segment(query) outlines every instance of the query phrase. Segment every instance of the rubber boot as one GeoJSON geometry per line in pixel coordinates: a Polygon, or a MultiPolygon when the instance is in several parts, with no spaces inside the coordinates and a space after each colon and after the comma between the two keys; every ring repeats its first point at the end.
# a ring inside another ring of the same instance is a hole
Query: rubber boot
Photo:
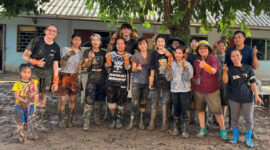
{"type": "Polygon", "coordinates": [[[68,114],[68,127],[70,128],[74,126],[73,123],[74,109],[71,109],[70,107],[68,114]]]}
{"type": "Polygon", "coordinates": [[[33,122],[34,123],[33,121],[32,121],[28,123],[28,131],[32,134],[32,138],[35,140],[39,139],[38,138],[37,132],[35,130],[33,122]]]}
{"type": "Polygon", "coordinates": [[[86,104],[84,106],[83,118],[84,120],[83,129],[84,131],[88,131],[89,129],[89,125],[91,114],[92,110],[93,112],[93,107],[95,106],[86,104]]]}
{"type": "Polygon", "coordinates": [[[35,127],[36,127],[38,131],[45,131],[48,129],[44,126],[43,119],[44,119],[45,107],[36,107],[36,110],[34,114],[35,120],[35,124],[36,122],[35,127]]]}
{"type": "Polygon", "coordinates": [[[198,134],[196,136],[200,138],[205,136],[207,132],[207,129],[205,128],[200,128],[200,130],[198,134]]]}
{"type": "Polygon", "coordinates": [[[251,148],[254,147],[254,146],[251,139],[252,133],[252,131],[250,131],[246,130],[245,134],[245,138],[247,147],[251,148]]]}
{"type": "Polygon", "coordinates": [[[130,130],[134,128],[134,124],[135,114],[132,113],[130,117],[130,123],[127,128],[127,130],[130,130]]]}
{"type": "Polygon", "coordinates": [[[59,117],[59,121],[58,124],[59,128],[66,128],[65,119],[64,120],[65,116],[65,110],[61,110],[63,111],[59,110],[58,113],[59,117]]]}
{"type": "Polygon", "coordinates": [[[220,133],[222,140],[228,140],[227,134],[227,130],[220,130],[220,133]]]}
{"type": "Polygon", "coordinates": [[[124,109],[124,107],[122,107],[118,106],[117,117],[116,128],[119,129],[123,127],[122,121],[124,109]]]}
{"type": "Polygon", "coordinates": [[[116,111],[114,110],[109,110],[111,111],[112,121],[112,122],[109,127],[110,128],[112,129],[115,128],[116,124],[116,111]]]}
{"type": "Polygon", "coordinates": [[[139,127],[142,131],[143,130],[145,129],[144,120],[144,113],[142,112],[140,114],[140,118],[139,127]]]}
{"type": "Polygon", "coordinates": [[[95,105],[95,110],[94,121],[95,125],[99,125],[97,126],[101,125],[100,117],[100,113],[101,103],[100,102],[96,102],[95,105]]]}
{"type": "Polygon", "coordinates": [[[181,128],[182,132],[181,137],[184,138],[189,138],[188,127],[188,122],[186,121],[185,123],[184,121],[181,125],[181,127],[182,129],[181,128]]]}
{"type": "Polygon", "coordinates": [[[174,116],[174,122],[173,126],[174,126],[172,133],[172,135],[175,135],[173,136],[179,135],[178,124],[179,126],[179,118],[180,117],[174,116]]]}
{"type": "Polygon", "coordinates": [[[151,118],[149,126],[148,125],[147,130],[152,131],[155,129],[155,122],[157,113],[157,109],[152,109],[151,114],[151,118]]]}
{"type": "Polygon", "coordinates": [[[239,140],[239,129],[238,128],[234,128],[232,129],[233,137],[230,141],[230,143],[234,143],[233,144],[238,142],[239,140]]]}
{"type": "Polygon", "coordinates": [[[161,130],[162,132],[167,131],[168,127],[167,120],[168,120],[167,116],[168,118],[167,114],[167,110],[168,108],[167,104],[163,104],[162,107],[162,123],[161,130]]]}

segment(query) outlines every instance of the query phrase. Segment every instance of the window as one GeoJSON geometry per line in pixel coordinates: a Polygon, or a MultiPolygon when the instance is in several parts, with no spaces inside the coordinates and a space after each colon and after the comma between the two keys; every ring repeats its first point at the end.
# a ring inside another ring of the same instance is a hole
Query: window
{"type": "Polygon", "coordinates": [[[256,46],[258,50],[257,56],[259,60],[264,60],[265,58],[265,39],[252,39],[252,47],[256,46]]]}
{"type": "Polygon", "coordinates": [[[78,29],[74,29],[74,33],[79,33],[81,34],[83,38],[82,47],[90,47],[91,45],[89,39],[93,32],[94,33],[100,34],[100,35],[102,38],[102,44],[101,48],[103,48],[107,49],[108,43],[109,45],[110,37],[110,32],[106,31],[102,31],[90,30],[78,29]]]}
{"type": "Polygon", "coordinates": [[[33,38],[37,36],[42,37],[46,36],[45,35],[44,31],[46,27],[42,27],[32,26],[19,25],[17,29],[17,52],[24,52],[25,49],[28,44],[33,38]]]}

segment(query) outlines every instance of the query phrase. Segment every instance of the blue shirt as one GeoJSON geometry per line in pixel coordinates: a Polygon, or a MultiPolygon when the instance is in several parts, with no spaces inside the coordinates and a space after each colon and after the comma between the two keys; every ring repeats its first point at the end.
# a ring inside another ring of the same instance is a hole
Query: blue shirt
{"type": "MultiPolygon", "coordinates": [[[[245,44],[244,48],[240,50],[240,51],[242,55],[242,59],[241,63],[244,64],[248,65],[252,67],[253,57],[253,47],[249,46],[245,44]]],[[[236,46],[232,46],[234,47],[229,48],[226,53],[225,60],[225,65],[226,63],[228,67],[232,66],[233,64],[230,57],[231,53],[231,51],[236,49],[236,46]]]]}

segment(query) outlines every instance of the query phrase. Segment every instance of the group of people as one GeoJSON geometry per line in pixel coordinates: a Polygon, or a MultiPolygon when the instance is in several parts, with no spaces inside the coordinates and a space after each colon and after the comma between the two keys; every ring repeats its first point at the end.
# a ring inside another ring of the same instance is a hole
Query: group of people
{"type": "Polygon", "coordinates": [[[203,137],[207,134],[205,116],[206,108],[214,114],[220,129],[220,135],[223,140],[228,139],[224,121],[224,117],[226,113],[226,106],[229,105],[231,126],[233,134],[232,143],[237,143],[239,139],[239,117],[242,111],[245,121],[246,132],[245,133],[247,147],[254,147],[251,139],[254,123],[253,119],[254,99],[259,105],[263,103],[257,93],[255,76],[253,70],[258,67],[257,50],[244,44],[245,38],[245,33],[237,30],[234,34],[235,47],[231,47],[226,52],[226,41],[218,41],[216,52],[206,40],[197,41],[192,39],[189,48],[185,49],[185,43],[177,37],[170,39],[168,48],[166,48],[166,38],[161,35],[153,37],[154,50],[149,50],[148,41],[143,38],[139,38],[138,34],[132,30],[132,25],[124,23],[120,29],[120,33],[114,33],[106,51],[101,48],[102,42],[100,35],[93,33],[90,38],[91,47],[83,52],[80,48],[83,40],[80,34],[74,33],[71,38],[71,46],[60,49],[55,41],[58,31],[56,25],[47,25],[44,38],[38,37],[31,41],[23,54],[23,59],[28,63],[20,65],[19,69],[21,80],[15,83],[13,89],[15,93],[16,103],[15,113],[20,142],[28,142],[27,135],[29,130],[32,134],[33,138],[37,138],[35,131],[36,128],[44,129],[43,120],[48,92],[51,90],[59,95],[58,109],[59,113],[59,128],[72,127],[76,96],[81,92],[81,72],[84,65],[87,69],[88,77],[85,89],[85,99],[83,115],[83,130],[89,130],[89,124],[92,113],[94,113],[94,123],[100,126],[100,111],[102,102],[107,98],[108,105],[111,115],[111,123],[109,128],[123,128],[123,116],[128,93],[128,89],[130,85],[132,96],[130,110],[130,122],[126,130],[134,129],[136,115],[139,111],[139,129],[146,129],[144,121],[147,103],[151,103],[151,118],[147,130],[154,130],[159,104],[161,105],[162,117],[161,131],[168,131],[168,110],[172,102],[174,124],[171,135],[180,135],[184,138],[189,138],[188,126],[192,115],[192,109],[196,108],[200,129],[196,137],[203,137]],[[68,122],[65,122],[65,107],[68,97],[69,99],[68,122]]]}

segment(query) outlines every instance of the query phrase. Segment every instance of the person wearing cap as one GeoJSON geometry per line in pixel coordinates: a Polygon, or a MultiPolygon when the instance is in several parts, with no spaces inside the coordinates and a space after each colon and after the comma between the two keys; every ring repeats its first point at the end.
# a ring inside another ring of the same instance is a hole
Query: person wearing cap
{"type": "Polygon", "coordinates": [[[200,130],[196,137],[203,137],[205,136],[207,132],[205,122],[205,115],[206,105],[208,105],[209,110],[215,114],[215,116],[220,128],[220,133],[221,137],[223,140],[227,140],[227,132],[225,128],[224,119],[222,113],[220,96],[218,76],[219,63],[217,58],[216,56],[212,54],[212,48],[208,42],[209,41],[201,40],[196,50],[199,57],[195,60],[193,65],[195,73],[194,80],[195,78],[195,83],[194,94],[196,109],[197,110],[200,127],[200,130]]]}
{"type": "Polygon", "coordinates": [[[169,44],[168,51],[169,49],[172,53],[175,49],[176,50],[177,47],[184,47],[185,45],[185,43],[178,37],[176,36],[172,38],[168,41],[168,46],[169,44]]]}
{"type": "Polygon", "coordinates": [[[76,97],[81,91],[81,73],[83,61],[83,53],[80,49],[80,48],[82,41],[82,37],[79,33],[74,33],[71,38],[71,46],[62,48],[60,53],[61,57],[61,61],[60,62],[61,68],[59,71],[59,87],[57,91],[56,92],[59,96],[58,113],[59,111],[59,127],[62,128],[66,128],[65,119],[65,107],[67,99],[68,97],[69,99],[68,124],[68,128],[73,126],[73,119],[76,101],[76,97]]]}
{"type": "Polygon", "coordinates": [[[101,104],[105,99],[106,91],[105,87],[105,83],[107,76],[107,74],[105,66],[106,61],[105,54],[106,56],[106,51],[100,48],[102,43],[100,34],[92,34],[90,38],[92,47],[91,48],[86,50],[83,55],[83,59],[85,67],[87,68],[88,76],[85,92],[85,100],[83,116],[84,121],[83,128],[85,131],[89,130],[89,123],[91,115],[95,107],[94,123],[97,125],[100,125],[100,110],[101,104]]]}
{"type": "Polygon", "coordinates": [[[119,35],[116,31],[113,35],[108,45],[108,51],[116,51],[116,49],[115,42],[117,38],[122,37],[125,39],[126,43],[126,52],[127,52],[132,55],[135,53],[135,49],[136,49],[137,42],[136,42],[138,39],[139,38],[138,33],[134,32],[133,33],[132,26],[130,24],[126,23],[122,24],[120,28],[120,31],[119,35]]]}
{"type": "Polygon", "coordinates": [[[233,39],[235,46],[229,48],[226,53],[225,60],[225,65],[226,63],[228,67],[232,66],[233,64],[230,58],[230,54],[232,50],[236,50],[234,49],[240,50],[242,57],[242,64],[246,64],[250,66],[254,69],[257,69],[259,66],[259,62],[257,57],[257,53],[258,51],[256,47],[256,45],[254,48],[245,44],[244,41],[245,43],[246,36],[245,32],[238,30],[234,32],[234,35],[233,39]]]}

